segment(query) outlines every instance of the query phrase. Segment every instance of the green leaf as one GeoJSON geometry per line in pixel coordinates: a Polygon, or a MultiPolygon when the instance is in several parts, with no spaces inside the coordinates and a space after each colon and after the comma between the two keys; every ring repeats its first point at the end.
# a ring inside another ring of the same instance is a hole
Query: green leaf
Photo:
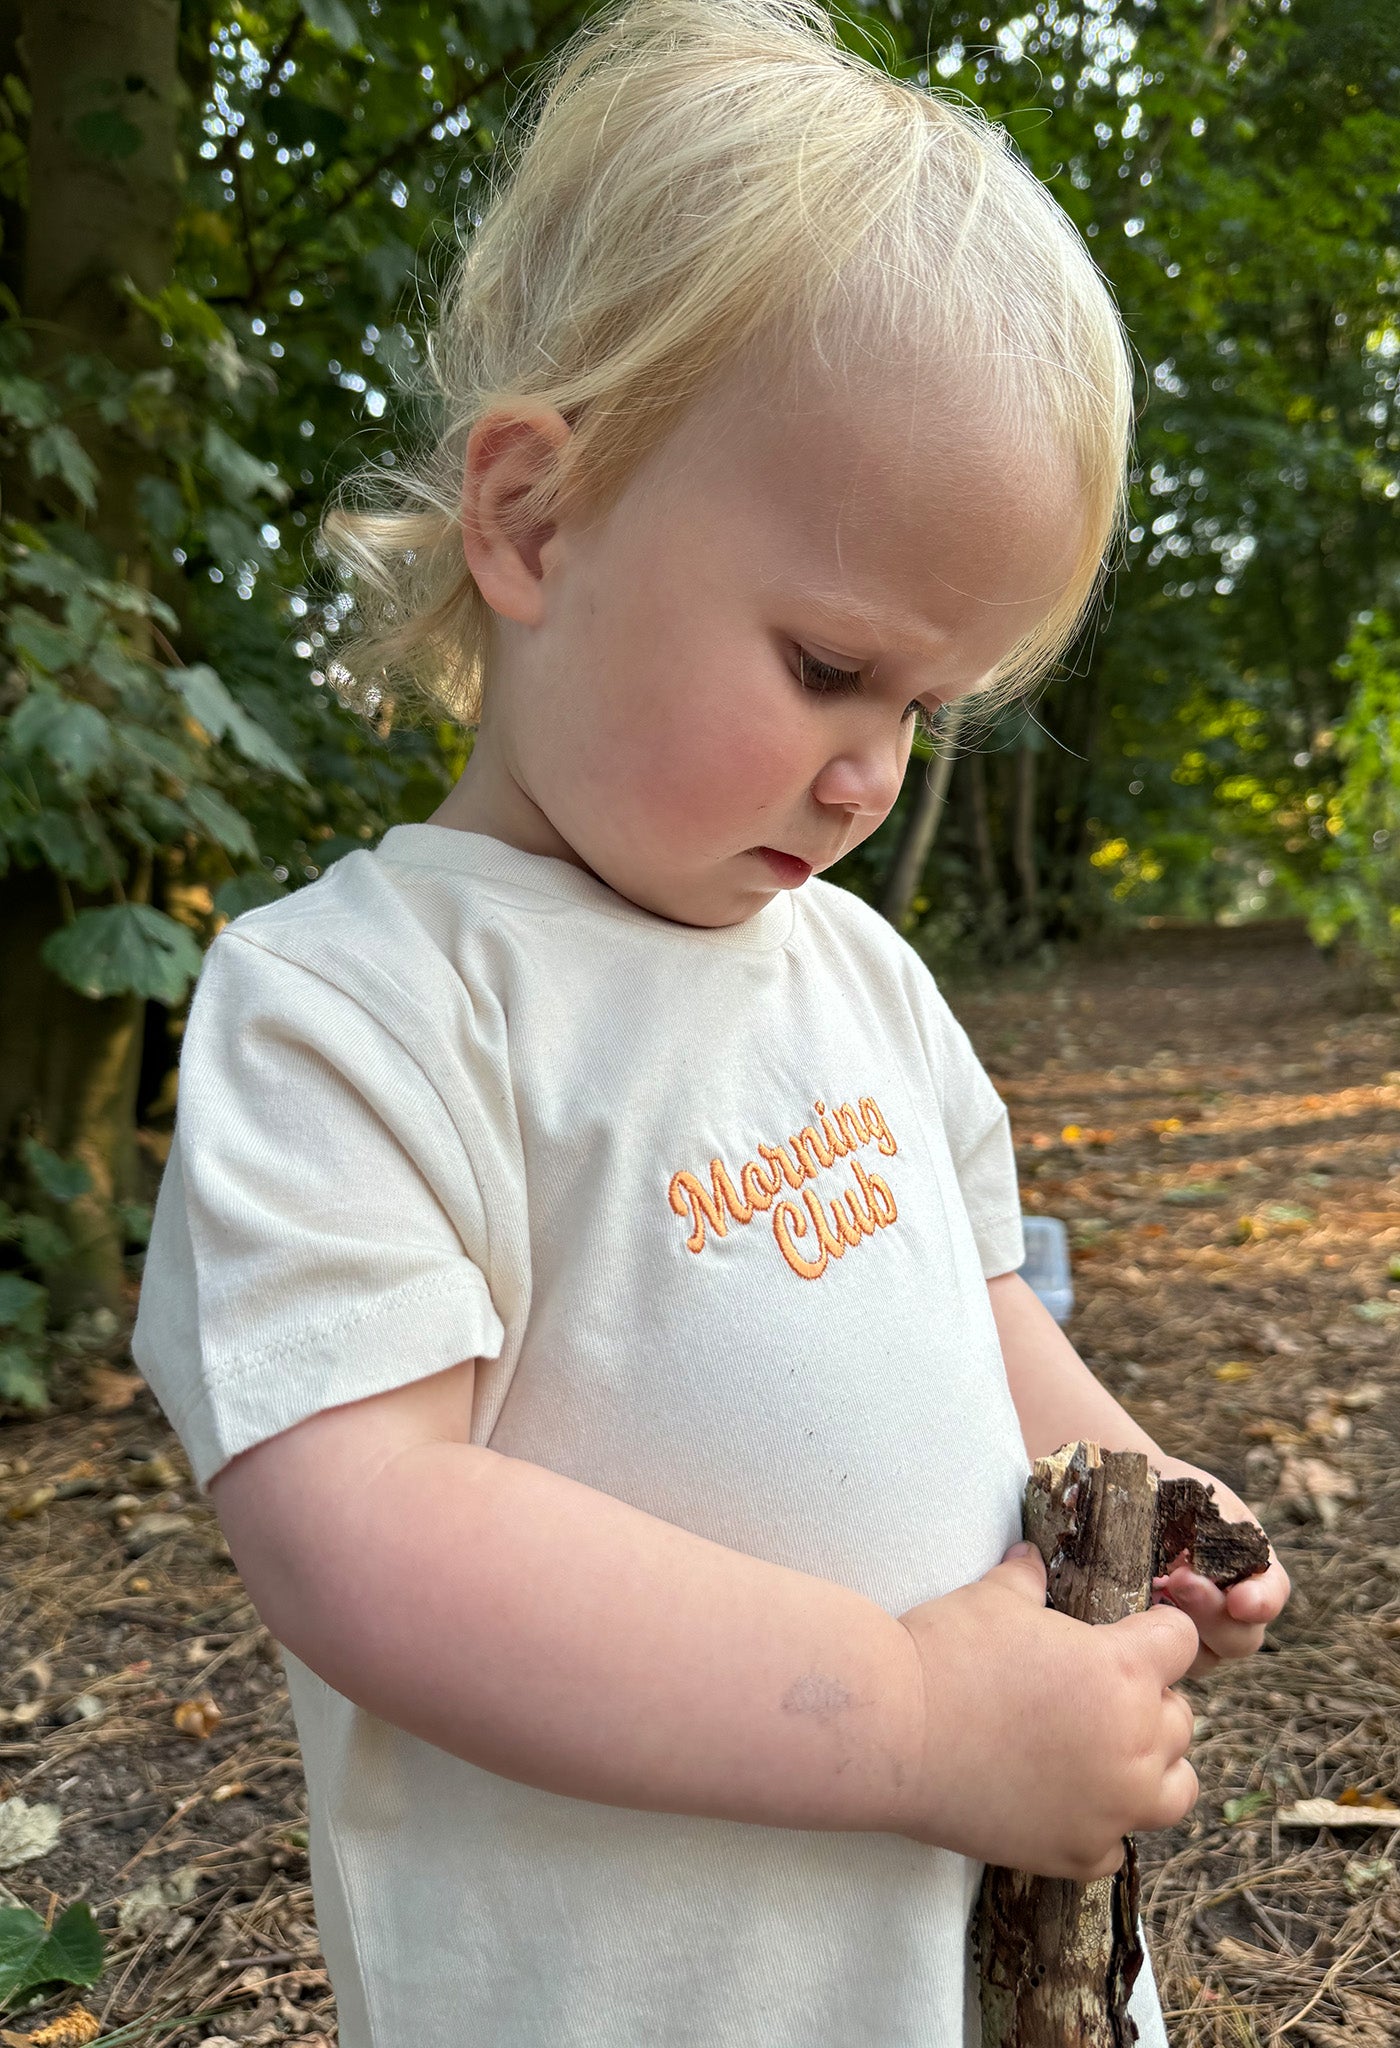
{"type": "Polygon", "coordinates": [[[1227,1824],[1234,1825],[1252,1816],[1272,1804],[1272,1794],[1264,1790],[1256,1790],[1224,1802],[1222,1812],[1227,1824]]]}
{"type": "MultiPolygon", "coordinates": [[[[27,1346],[19,1344],[0,1344],[0,1399],[35,1414],[45,1414],[51,1406],[41,1366],[37,1354],[27,1346]]],[[[0,1999],[4,1996],[4,1951],[0,1948],[0,1999]]],[[[0,1927],[5,1915],[0,1910],[0,1927]]]]}
{"type": "Polygon", "coordinates": [[[89,1169],[81,1161],[64,1159],[31,1137],[22,1144],[22,1154],[34,1180],[51,1199],[65,1203],[91,1191],[93,1184],[89,1169]]]}
{"type": "Polygon", "coordinates": [[[150,665],[131,656],[119,640],[109,634],[87,655],[87,666],[126,698],[150,686],[152,678],[150,665]]]}
{"type": "Polygon", "coordinates": [[[1181,1205],[1192,1205],[1214,1202],[1230,1195],[1232,1191],[1228,1183],[1216,1181],[1190,1183],[1163,1191],[1161,1199],[1168,1204],[1181,1205]]]}
{"type": "Polygon", "coordinates": [[[70,813],[45,808],[30,822],[29,831],[51,868],[68,878],[79,878],[88,872],[94,848],[78,822],[70,813]]]}
{"type": "Polygon", "coordinates": [[[344,0],[304,0],[304,11],[309,22],[329,36],[340,49],[348,51],[359,42],[359,30],[354,16],[344,0]]]}
{"type": "Polygon", "coordinates": [[[14,375],[0,377],[0,411],[27,430],[47,426],[56,416],[58,408],[57,401],[47,387],[32,379],[14,375]]]}
{"type": "Polygon", "coordinates": [[[191,714],[216,742],[227,734],[245,758],[277,772],[306,787],[306,779],[299,767],[288,757],[267,732],[238,706],[215,671],[208,664],[197,664],[189,668],[167,671],[170,682],[180,691],[191,714]]]}
{"type": "Polygon", "coordinates": [[[293,94],[283,93],[278,98],[261,101],[259,114],[269,135],[290,149],[299,149],[310,141],[318,152],[330,157],[338,151],[348,131],[348,122],[338,113],[293,94]]]}
{"type": "Polygon", "coordinates": [[[234,510],[218,506],[206,508],[203,517],[205,536],[209,548],[226,574],[236,574],[243,562],[257,562],[264,552],[257,526],[234,510]]]}
{"type": "Polygon", "coordinates": [[[63,697],[57,690],[39,685],[28,694],[10,720],[9,733],[12,746],[20,753],[43,753],[57,766],[84,780],[111,761],[113,749],[111,732],[106,718],[95,706],[63,697]]]}
{"type": "Polygon", "coordinates": [[[79,148],[89,155],[110,161],[121,161],[135,154],[141,147],[144,139],[142,130],[114,108],[93,110],[73,121],[71,133],[79,148]]]}
{"type": "Polygon", "coordinates": [[[83,505],[90,510],[96,506],[97,468],[69,428],[56,422],[36,434],[29,444],[30,470],[37,480],[55,474],[68,486],[83,505]]]}
{"type": "Polygon", "coordinates": [[[74,1902],[47,1931],[42,1917],[25,1907],[0,1909],[0,2005],[10,2004],[22,1993],[51,1982],[90,1988],[100,1977],[105,1963],[103,1938],[90,1904],[86,1900],[74,1902]]]}
{"type": "Polygon", "coordinates": [[[394,299],[405,279],[411,275],[415,265],[415,253],[411,246],[390,233],[377,238],[372,246],[362,251],[360,259],[381,298],[386,302],[394,299]]]}
{"type": "Polygon", "coordinates": [[[256,860],[259,854],[255,836],[245,819],[217,792],[210,788],[196,785],[187,791],[185,801],[187,810],[197,820],[205,835],[232,855],[256,860]]]}
{"type": "Polygon", "coordinates": [[[1352,1311],[1358,1318],[1370,1322],[1386,1322],[1400,1314],[1400,1303],[1387,1300],[1370,1300],[1352,1305],[1352,1311]]]}
{"type": "Polygon", "coordinates": [[[203,454],[206,465],[233,499],[245,501],[261,493],[270,495],[279,503],[291,494],[274,465],[252,455],[211,421],[206,427],[203,444],[203,454]]]}
{"type": "Polygon", "coordinates": [[[83,641],[69,626],[56,624],[28,606],[16,604],[11,614],[9,632],[11,645],[21,657],[46,674],[61,673],[83,657],[83,641]]]}
{"type": "Polygon", "coordinates": [[[288,891],[264,870],[254,869],[225,881],[213,894],[213,903],[216,911],[229,920],[235,919],[246,911],[280,899],[288,891]]]}
{"type": "Polygon", "coordinates": [[[155,537],[167,541],[173,540],[185,526],[188,515],[184,500],[178,487],[165,478],[148,475],[138,478],[136,486],[137,505],[143,519],[155,537]]]}
{"type": "Polygon", "coordinates": [[[122,719],[114,727],[120,750],[137,761],[157,767],[181,781],[188,780],[196,771],[196,758],[191,747],[181,745],[164,735],[146,730],[137,724],[122,719]]]}
{"type": "Polygon", "coordinates": [[[25,1212],[18,1218],[15,1234],[27,1261],[40,1271],[49,1272],[64,1265],[71,1257],[75,1248],[72,1237],[54,1220],[25,1212]]]}
{"type": "Polygon", "coordinates": [[[13,581],[55,595],[68,596],[88,588],[92,580],[86,570],[71,557],[55,549],[41,547],[17,550],[7,567],[7,573],[13,581]]]}
{"type": "Polygon", "coordinates": [[[41,959],[68,985],[93,1000],[130,993],[172,1004],[180,1002],[199,972],[203,955],[191,932],[174,919],[148,905],[129,903],[81,910],[73,922],[51,933],[40,948],[41,959]]]}
{"type": "Polygon", "coordinates": [[[153,1213],[151,1205],[136,1203],[117,1204],[117,1213],[127,1241],[143,1246],[148,1244],[152,1225],[153,1213]]]}
{"type": "Polygon", "coordinates": [[[0,1327],[19,1330],[28,1334],[41,1334],[48,1290],[13,1273],[0,1273],[0,1327]]]}

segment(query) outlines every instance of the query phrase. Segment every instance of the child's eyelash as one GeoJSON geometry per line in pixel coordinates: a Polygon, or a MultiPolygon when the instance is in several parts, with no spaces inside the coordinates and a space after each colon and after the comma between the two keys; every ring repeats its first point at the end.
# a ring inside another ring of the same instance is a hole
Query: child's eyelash
{"type": "MultiPolygon", "coordinates": [[[[799,647],[798,652],[799,676],[805,687],[815,687],[815,694],[832,693],[857,694],[861,687],[861,671],[846,671],[821,662],[799,647]]],[[[911,714],[917,715],[919,731],[931,737],[934,731],[933,719],[924,706],[916,700],[907,707],[904,716],[907,720],[911,714]]]]}

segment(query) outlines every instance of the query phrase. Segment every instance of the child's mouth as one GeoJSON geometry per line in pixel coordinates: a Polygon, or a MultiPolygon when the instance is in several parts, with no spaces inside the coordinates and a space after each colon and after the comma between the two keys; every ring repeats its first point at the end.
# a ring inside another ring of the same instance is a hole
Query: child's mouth
{"type": "Polygon", "coordinates": [[[784,886],[796,888],[804,882],[812,872],[811,864],[767,846],[752,850],[766,862],[784,886]]]}

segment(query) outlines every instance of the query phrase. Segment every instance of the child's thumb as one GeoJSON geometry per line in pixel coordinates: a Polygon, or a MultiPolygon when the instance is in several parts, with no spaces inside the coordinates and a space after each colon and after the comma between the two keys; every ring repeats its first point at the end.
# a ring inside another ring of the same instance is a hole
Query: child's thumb
{"type": "Polygon", "coordinates": [[[1011,1582],[1038,1605],[1044,1604],[1047,1581],[1047,1570],[1041,1553],[1034,1543],[1023,1541],[1010,1546],[996,1570],[1008,1572],[1011,1582]]]}

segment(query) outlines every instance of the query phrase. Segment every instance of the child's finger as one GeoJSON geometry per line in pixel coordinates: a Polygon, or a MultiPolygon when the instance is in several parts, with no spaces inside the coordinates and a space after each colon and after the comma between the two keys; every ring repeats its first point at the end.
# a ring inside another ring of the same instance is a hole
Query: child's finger
{"type": "Polygon", "coordinates": [[[1156,1584],[1155,1595],[1188,1615],[1196,1627],[1203,1647],[1215,1653],[1217,1658],[1238,1659],[1253,1655],[1263,1638],[1263,1625],[1234,1619],[1227,1608],[1225,1595],[1216,1586],[1193,1573],[1181,1571],[1156,1584]]]}
{"type": "Polygon", "coordinates": [[[1278,1617],[1291,1595],[1291,1584],[1285,1569],[1274,1559],[1267,1572],[1229,1589],[1225,1597],[1227,1610],[1234,1620],[1266,1625],[1278,1617]]]}

